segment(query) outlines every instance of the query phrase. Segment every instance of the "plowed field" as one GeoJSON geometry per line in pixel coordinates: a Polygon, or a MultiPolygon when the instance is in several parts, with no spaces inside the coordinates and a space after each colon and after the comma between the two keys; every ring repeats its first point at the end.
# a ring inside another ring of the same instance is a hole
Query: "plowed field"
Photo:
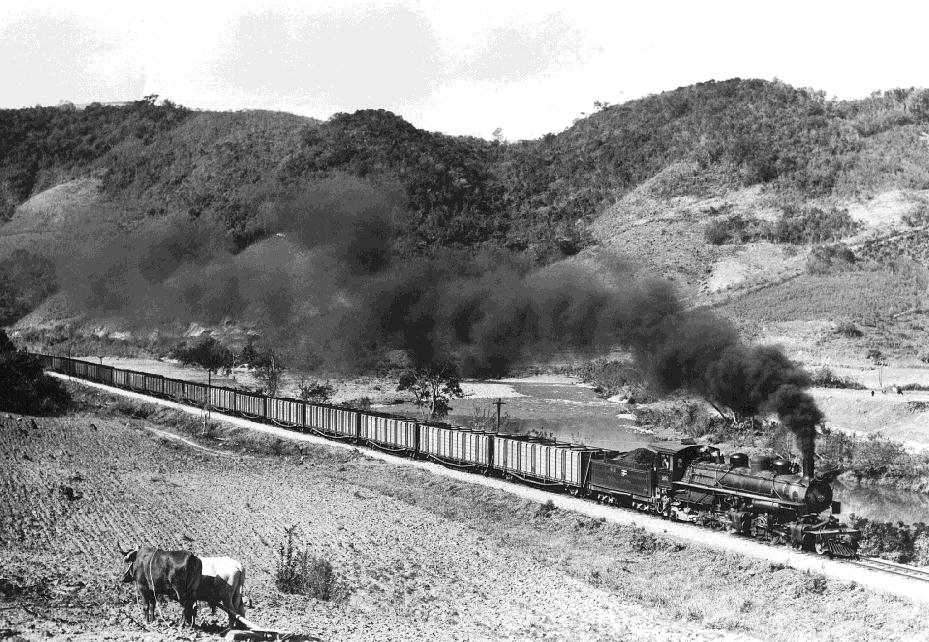
{"type": "Polygon", "coordinates": [[[637,529],[606,524],[488,490],[367,459],[357,453],[303,445],[298,448],[271,440],[246,444],[228,430],[190,444],[164,434],[173,430],[169,416],[153,421],[79,414],[59,419],[13,419],[0,422],[0,637],[112,639],[217,638],[207,631],[179,632],[173,625],[181,611],[173,602],[162,607],[166,620],[145,628],[130,586],[119,583],[122,570],[117,544],[127,548],[142,543],[238,558],[246,565],[249,618],[267,626],[313,634],[325,640],[616,640],[767,639],[773,631],[791,630],[802,639],[869,639],[878,626],[882,639],[906,638],[929,625],[919,606],[836,582],[656,538],[637,529]],[[279,593],[274,584],[274,568],[285,527],[297,525],[300,544],[332,563],[336,578],[336,598],[327,602],[279,593]]]}

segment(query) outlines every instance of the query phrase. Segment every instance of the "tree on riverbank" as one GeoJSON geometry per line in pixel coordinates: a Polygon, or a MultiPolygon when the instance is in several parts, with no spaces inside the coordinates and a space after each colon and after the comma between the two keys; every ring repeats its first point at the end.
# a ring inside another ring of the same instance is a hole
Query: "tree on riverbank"
{"type": "Polygon", "coordinates": [[[185,364],[199,366],[205,369],[210,373],[217,373],[221,370],[228,372],[232,369],[235,360],[233,352],[213,338],[210,337],[192,346],[185,344],[176,347],[172,352],[172,356],[185,364]]]}
{"type": "Polygon", "coordinates": [[[286,367],[280,354],[272,346],[262,350],[250,343],[243,351],[242,359],[254,368],[254,375],[262,385],[261,393],[274,397],[282,381],[286,367]]]}
{"type": "Polygon", "coordinates": [[[400,374],[397,391],[406,391],[412,394],[414,403],[420,410],[425,419],[441,419],[446,417],[451,410],[450,401],[454,398],[460,398],[464,396],[460,386],[460,377],[456,363],[448,361],[408,369],[400,374]]]}

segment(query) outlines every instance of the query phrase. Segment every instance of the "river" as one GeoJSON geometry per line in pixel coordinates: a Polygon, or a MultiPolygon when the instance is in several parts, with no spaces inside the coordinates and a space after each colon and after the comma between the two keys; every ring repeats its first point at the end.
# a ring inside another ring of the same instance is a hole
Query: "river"
{"type": "MultiPolygon", "coordinates": [[[[629,450],[655,439],[656,435],[645,433],[637,427],[627,405],[601,398],[591,388],[582,386],[568,377],[537,377],[525,379],[504,380],[498,383],[469,382],[463,388],[473,395],[454,401],[450,422],[468,425],[477,412],[493,418],[496,412],[493,402],[499,397],[503,404],[500,414],[517,419],[520,429],[531,428],[560,440],[618,450],[629,450]]],[[[842,502],[842,515],[853,514],[875,520],[910,523],[929,522],[929,495],[891,489],[849,486],[834,482],[835,499],[842,502]]],[[[402,410],[391,408],[392,412],[415,414],[415,407],[402,410]]]]}

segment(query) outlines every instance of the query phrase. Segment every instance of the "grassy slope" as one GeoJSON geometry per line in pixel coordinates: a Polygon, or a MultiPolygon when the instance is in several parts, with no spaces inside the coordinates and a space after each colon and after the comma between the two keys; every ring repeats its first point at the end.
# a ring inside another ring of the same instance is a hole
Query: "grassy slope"
{"type": "MultiPolygon", "coordinates": [[[[132,639],[142,632],[128,589],[116,582],[121,570],[114,542],[158,541],[162,545],[233,553],[247,564],[253,619],[337,639],[440,637],[541,639],[558,631],[565,618],[596,616],[598,606],[563,603],[546,611],[535,610],[569,585],[576,592],[620,600],[608,620],[622,620],[637,612],[662,629],[681,627],[697,633],[732,631],[772,640],[788,629],[801,638],[834,640],[907,639],[929,625],[923,608],[844,584],[753,561],[656,538],[637,529],[608,525],[557,510],[552,512],[510,496],[320,447],[301,448],[225,428],[204,438],[192,424],[162,410],[143,421],[120,413],[149,414],[153,410],[91,394],[86,400],[95,412],[38,422],[38,429],[4,429],[0,443],[1,456],[18,464],[0,471],[0,491],[4,496],[0,535],[6,553],[0,563],[0,586],[8,607],[0,612],[0,623],[32,638],[52,634],[65,638],[90,630],[120,639],[132,639]],[[330,558],[346,596],[328,603],[281,595],[274,587],[271,573],[283,526],[296,523],[315,554],[330,558]],[[161,440],[142,429],[153,424],[186,432],[209,448],[251,455],[237,460],[161,440]],[[503,585],[531,569],[544,569],[551,584],[506,589],[514,592],[501,595],[493,576],[503,585]],[[357,517],[357,509],[397,521],[394,528],[369,530],[357,517]],[[69,501],[65,486],[83,495],[69,501]],[[474,575],[472,559],[485,569],[474,575]]],[[[174,630],[155,627],[153,638],[177,636],[174,630]]],[[[597,629],[580,629],[581,639],[599,639],[597,629]]]]}

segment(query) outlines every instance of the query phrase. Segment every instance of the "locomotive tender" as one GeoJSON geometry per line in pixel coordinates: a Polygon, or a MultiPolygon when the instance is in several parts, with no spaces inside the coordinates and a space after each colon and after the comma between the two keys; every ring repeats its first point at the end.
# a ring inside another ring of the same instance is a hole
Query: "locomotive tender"
{"type": "Polygon", "coordinates": [[[557,490],[611,504],[621,505],[739,534],[780,542],[831,556],[856,557],[861,533],[842,524],[833,516],[841,511],[838,502],[832,502],[832,488],[825,478],[798,475],[796,468],[786,461],[759,455],[732,454],[727,460],[716,447],[683,442],[659,442],[623,453],[583,445],[427,422],[380,413],[294,399],[272,398],[246,391],[174,379],[65,357],[40,355],[46,368],[60,373],[219,411],[273,423],[300,432],[311,432],[332,439],[346,440],[396,453],[557,490]]]}

